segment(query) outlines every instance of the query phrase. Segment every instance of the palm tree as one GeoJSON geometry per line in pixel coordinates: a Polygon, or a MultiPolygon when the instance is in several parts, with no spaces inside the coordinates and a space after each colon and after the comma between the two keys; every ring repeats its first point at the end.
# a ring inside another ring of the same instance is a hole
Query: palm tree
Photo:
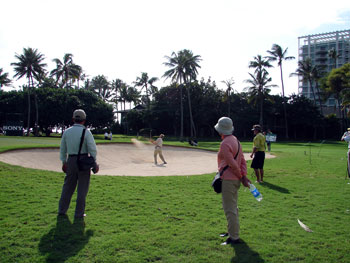
{"type": "Polygon", "coordinates": [[[328,56],[332,61],[333,59],[333,68],[337,68],[337,60],[340,56],[337,52],[335,48],[333,48],[329,50],[328,52],[328,56]]]}
{"type": "Polygon", "coordinates": [[[130,110],[131,108],[131,103],[132,101],[135,106],[140,102],[140,92],[134,87],[129,86],[127,90],[127,101],[130,102],[130,110]]]}
{"type": "Polygon", "coordinates": [[[91,80],[91,84],[93,92],[99,96],[104,102],[108,102],[114,94],[113,93],[113,89],[112,89],[110,84],[106,77],[102,75],[97,75],[99,76],[95,77],[91,80]]]}
{"type": "Polygon", "coordinates": [[[313,81],[315,84],[315,88],[317,92],[320,109],[320,112],[322,116],[323,114],[322,99],[321,92],[319,86],[319,82],[324,75],[325,73],[323,69],[323,66],[317,65],[316,65],[312,67],[312,77],[313,81]]]}
{"type": "Polygon", "coordinates": [[[266,68],[270,68],[273,67],[270,63],[268,59],[263,59],[261,55],[256,55],[258,56],[255,56],[253,61],[250,61],[249,66],[249,68],[255,68],[255,73],[257,73],[261,71],[266,68]]]}
{"type": "Polygon", "coordinates": [[[277,61],[277,63],[280,69],[281,82],[282,86],[282,94],[284,111],[285,123],[286,139],[289,139],[288,130],[287,113],[286,109],[286,105],[284,87],[283,76],[282,67],[282,63],[285,59],[285,61],[295,59],[295,57],[293,56],[286,56],[288,48],[284,49],[283,51],[282,47],[276,44],[273,44],[272,49],[266,51],[271,55],[266,57],[270,61],[277,61]]]}
{"type": "Polygon", "coordinates": [[[121,104],[124,105],[124,110],[126,110],[126,103],[128,100],[128,85],[125,83],[124,83],[120,86],[119,91],[119,101],[123,103],[121,104]]]}
{"type": "Polygon", "coordinates": [[[28,129],[27,136],[29,136],[30,124],[30,113],[31,109],[30,100],[30,93],[31,89],[33,89],[36,107],[35,133],[37,134],[38,116],[38,108],[34,84],[34,78],[38,81],[40,80],[40,76],[42,76],[46,65],[43,61],[45,59],[44,55],[40,53],[37,49],[29,48],[23,48],[23,54],[21,55],[15,54],[15,58],[19,60],[19,62],[10,63],[14,67],[14,71],[17,73],[13,76],[18,79],[23,78],[21,77],[26,76],[28,83],[28,120],[27,118],[28,124],[28,129]]]}
{"type": "Polygon", "coordinates": [[[80,81],[86,81],[84,80],[88,77],[87,76],[84,72],[82,68],[82,67],[79,66],[77,69],[78,69],[76,73],[77,73],[75,77],[75,78],[77,81],[77,85],[78,85],[77,87],[79,90],[80,86],[80,81]]]}
{"type": "Polygon", "coordinates": [[[3,68],[0,68],[0,89],[3,86],[10,86],[10,85],[12,82],[12,80],[8,78],[8,73],[6,73],[4,72],[3,74],[3,68]]]}
{"type": "MultiPolygon", "coordinates": [[[[171,78],[171,82],[179,83],[180,91],[180,102],[181,120],[180,141],[183,141],[183,98],[182,91],[183,85],[187,84],[191,81],[196,79],[198,72],[197,68],[200,68],[199,64],[198,64],[201,59],[199,55],[193,55],[192,51],[184,49],[177,53],[173,52],[171,56],[172,57],[166,56],[165,57],[168,61],[163,64],[171,68],[164,73],[163,77],[167,78],[171,78]]],[[[191,137],[196,134],[192,114],[190,94],[189,87],[187,87],[190,116],[191,128],[191,137]]]]}
{"type": "MultiPolygon", "coordinates": [[[[120,101],[120,96],[118,94],[120,91],[121,86],[123,85],[123,81],[120,79],[115,79],[117,80],[113,80],[111,84],[111,87],[113,91],[114,96],[112,100],[115,104],[116,108],[117,113],[118,111],[118,104],[120,101]]],[[[119,114],[117,114],[117,121],[119,121],[119,114]]]]}
{"type": "Polygon", "coordinates": [[[149,111],[150,107],[150,96],[158,90],[156,86],[153,85],[154,82],[158,81],[158,78],[156,77],[149,78],[147,73],[143,72],[142,71],[141,77],[137,77],[136,81],[132,83],[134,83],[135,87],[141,87],[141,91],[143,89],[145,89],[146,99],[147,103],[147,108],[149,111]]]}
{"type": "Polygon", "coordinates": [[[196,137],[196,131],[193,119],[192,109],[191,102],[190,89],[191,85],[186,85],[193,82],[191,81],[195,81],[198,74],[198,72],[197,68],[200,68],[199,61],[201,61],[201,59],[199,55],[194,56],[192,52],[192,51],[186,49],[182,51],[183,56],[187,57],[186,58],[186,71],[185,81],[188,99],[189,108],[190,122],[190,134],[191,138],[196,137]]]}
{"type": "MultiPolygon", "coordinates": [[[[289,75],[294,76],[301,76],[303,80],[303,81],[307,81],[312,92],[314,100],[314,104],[316,107],[316,99],[315,90],[313,86],[314,81],[316,84],[320,78],[321,74],[321,67],[317,65],[312,65],[312,60],[308,56],[305,60],[301,61],[298,62],[298,67],[295,73],[292,73],[289,75]]],[[[320,100],[319,101],[322,112],[322,105],[320,100]]],[[[320,99],[320,93],[318,90],[319,99],[320,99]]],[[[318,85],[315,87],[318,89],[318,85]]]]}
{"type": "Polygon", "coordinates": [[[167,79],[170,77],[173,84],[174,83],[179,83],[180,93],[180,141],[183,141],[183,100],[182,87],[183,89],[182,83],[185,82],[185,58],[174,52],[173,52],[171,56],[172,57],[166,56],[165,57],[168,61],[169,62],[164,62],[163,64],[171,68],[165,72],[163,76],[167,79]]]}
{"type": "Polygon", "coordinates": [[[236,82],[232,79],[234,78],[232,78],[229,80],[222,81],[222,83],[225,83],[227,87],[226,93],[228,104],[228,117],[230,117],[230,98],[232,87],[232,85],[236,82]]]}
{"type": "Polygon", "coordinates": [[[253,74],[249,73],[251,79],[246,79],[248,80],[244,81],[252,85],[246,89],[248,90],[249,96],[248,102],[253,102],[253,104],[255,104],[259,103],[259,108],[260,114],[259,123],[263,128],[263,102],[265,98],[269,98],[269,92],[271,91],[270,87],[275,87],[278,85],[268,84],[270,85],[267,84],[273,80],[270,76],[269,78],[269,73],[264,69],[261,70],[253,74]]]}
{"type": "Polygon", "coordinates": [[[53,62],[57,63],[56,64],[56,68],[51,71],[51,74],[50,72],[51,77],[55,76],[56,78],[56,86],[61,79],[61,87],[68,87],[68,83],[72,84],[75,80],[79,79],[79,78],[82,73],[82,68],[78,65],[73,63],[73,55],[69,53],[66,53],[63,58],[63,61],[57,58],[53,59],[53,62]]]}

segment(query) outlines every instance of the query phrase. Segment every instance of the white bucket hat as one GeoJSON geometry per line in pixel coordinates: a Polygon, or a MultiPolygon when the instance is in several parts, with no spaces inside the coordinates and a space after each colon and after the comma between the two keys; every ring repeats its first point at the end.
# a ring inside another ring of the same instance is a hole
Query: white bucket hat
{"type": "Polygon", "coordinates": [[[228,117],[221,117],[218,121],[218,122],[214,127],[216,131],[220,134],[226,135],[230,135],[232,134],[234,129],[232,120],[228,117]]]}

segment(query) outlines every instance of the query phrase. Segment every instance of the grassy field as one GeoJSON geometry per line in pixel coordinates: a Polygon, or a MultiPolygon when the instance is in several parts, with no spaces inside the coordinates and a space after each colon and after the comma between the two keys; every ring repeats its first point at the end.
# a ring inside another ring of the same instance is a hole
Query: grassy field
{"type": "MultiPolygon", "coordinates": [[[[84,221],[74,220],[75,194],[67,218],[57,217],[57,206],[64,177],[63,173],[27,169],[0,163],[0,262],[148,262],[335,262],[350,262],[349,254],[350,224],[350,187],[349,180],[345,180],[347,146],[343,143],[276,143],[272,145],[272,152],[277,158],[266,160],[265,167],[265,183],[257,186],[263,196],[263,201],[257,202],[247,189],[240,188],[239,199],[241,237],[244,243],[234,246],[219,246],[223,240],[218,234],[226,230],[226,221],[221,205],[221,196],[214,193],[210,186],[213,174],[194,176],[150,177],[115,177],[99,175],[92,175],[86,210],[87,216],[84,221]],[[298,225],[297,218],[309,226],[314,232],[306,232],[298,225]]],[[[58,147],[59,138],[51,138],[0,137],[0,152],[14,148],[35,147],[58,147]]],[[[219,142],[200,142],[200,146],[212,150],[217,150],[219,146],[219,142]]],[[[115,136],[113,141],[129,141],[131,137],[115,136]]],[[[243,151],[250,152],[251,142],[243,142],[243,151]]],[[[249,168],[249,178],[253,180],[252,169],[249,168]]],[[[182,145],[172,140],[171,145],[182,145]]],[[[96,141],[102,142],[102,137],[96,141]]]]}

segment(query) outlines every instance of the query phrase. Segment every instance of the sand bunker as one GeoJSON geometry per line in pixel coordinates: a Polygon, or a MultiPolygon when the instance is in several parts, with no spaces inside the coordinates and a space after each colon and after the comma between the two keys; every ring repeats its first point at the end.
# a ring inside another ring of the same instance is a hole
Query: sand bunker
{"type": "MultiPolygon", "coordinates": [[[[100,170],[99,175],[116,175],[139,176],[160,176],[183,175],[194,175],[217,172],[217,153],[194,148],[190,148],[163,146],[163,155],[168,164],[165,165],[159,164],[155,166],[153,156],[154,145],[116,144],[97,144],[98,154],[97,158],[100,165],[100,170]]],[[[59,149],[30,149],[28,150],[19,150],[7,152],[0,154],[0,161],[15,165],[19,165],[28,168],[55,171],[61,172],[61,162],[59,159],[59,149]]],[[[246,160],[250,160],[249,154],[244,153],[246,160]]],[[[269,158],[274,157],[268,153],[265,157],[269,158]]],[[[162,163],[161,162],[158,156],[158,163],[162,163]]]]}

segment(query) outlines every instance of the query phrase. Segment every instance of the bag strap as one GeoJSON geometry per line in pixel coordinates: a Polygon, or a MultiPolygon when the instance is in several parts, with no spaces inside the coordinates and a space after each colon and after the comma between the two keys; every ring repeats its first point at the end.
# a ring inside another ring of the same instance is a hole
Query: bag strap
{"type": "Polygon", "coordinates": [[[236,160],[240,151],[240,143],[237,139],[238,146],[238,150],[234,158],[236,160]]]}
{"type": "Polygon", "coordinates": [[[225,170],[229,168],[229,165],[226,165],[220,173],[220,176],[222,176],[225,170]]]}
{"type": "Polygon", "coordinates": [[[84,139],[86,130],[86,128],[84,128],[82,134],[80,142],[78,154],[77,159],[78,161],[80,158],[81,149],[83,144],[84,139]]]}
{"type": "MultiPolygon", "coordinates": [[[[240,151],[240,143],[237,139],[238,146],[238,150],[234,158],[236,160],[240,151]]],[[[225,170],[229,168],[229,165],[226,165],[220,173],[220,176],[222,176],[225,170]]]]}

